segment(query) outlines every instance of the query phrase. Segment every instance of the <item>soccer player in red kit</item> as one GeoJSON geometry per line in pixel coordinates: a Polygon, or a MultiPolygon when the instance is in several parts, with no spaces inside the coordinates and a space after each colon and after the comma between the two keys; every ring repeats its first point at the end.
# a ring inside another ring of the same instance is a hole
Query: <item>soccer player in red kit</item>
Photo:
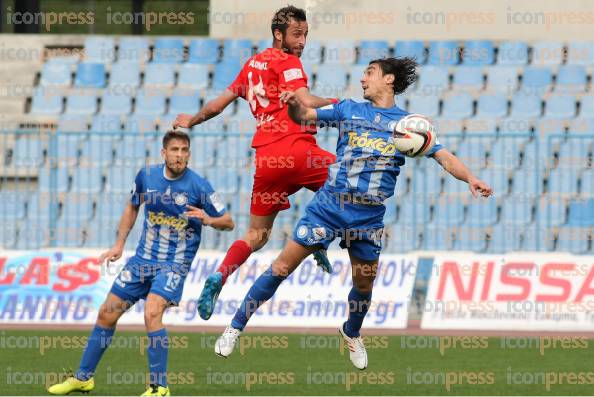
{"type": "MultiPolygon", "coordinates": [[[[277,11],[272,20],[273,47],[256,54],[247,61],[233,83],[219,96],[206,104],[196,115],[179,114],[172,126],[190,128],[219,114],[239,96],[247,101],[257,122],[257,128],[251,146],[256,149],[254,182],[251,200],[249,229],[243,237],[232,244],[217,271],[208,277],[198,301],[198,310],[201,317],[206,320],[211,316],[218,296],[227,278],[254,252],[262,248],[267,243],[277,212],[290,208],[289,196],[304,187],[316,192],[327,180],[328,166],[336,161],[335,155],[319,148],[313,135],[316,131],[315,126],[304,127],[294,122],[288,115],[287,107],[278,100],[282,91],[292,91],[305,106],[316,108],[336,103],[336,99],[326,99],[311,95],[307,87],[308,80],[299,58],[303,52],[308,31],[305,11],[293,6],[286,6],[277,11]]],[[[317,263],[327,272],[333,271],[323,249],[313,254],[317,263]]]]}

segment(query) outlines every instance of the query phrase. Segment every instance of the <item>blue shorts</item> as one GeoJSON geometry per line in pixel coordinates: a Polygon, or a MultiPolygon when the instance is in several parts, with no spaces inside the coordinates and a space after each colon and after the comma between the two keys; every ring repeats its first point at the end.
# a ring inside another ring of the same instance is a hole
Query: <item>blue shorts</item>
{"type": "Polygon", "coordinates": [[[181,299],[183,291],[185,280],[190,268],[190,264],[183,265],[179,264],[163,263],[150,263],[136,256],[132,256],[128,261],[112,285],[111,292],[123,300],[132,304],[136,303],[139,299],[145,299],[149,293],[153,293],[162,297],[171,305],[177,306],[181,299]]]}
{"type": "Polygon", "coordinates": [[[349,250],[349,254],[366,261],[373,261],[379,258],[382,246],[383,218],[385,211],[385,205],[373,205],[357,204],[341,202],[336,193],[330,193],[323,188],[316,193],[306,209],[306,214],[298,222],[293,233],[293,239],[298,243],[304,246],[322,245],[325,250],[336,237],[341,239],[340,246],[349,250]]]}

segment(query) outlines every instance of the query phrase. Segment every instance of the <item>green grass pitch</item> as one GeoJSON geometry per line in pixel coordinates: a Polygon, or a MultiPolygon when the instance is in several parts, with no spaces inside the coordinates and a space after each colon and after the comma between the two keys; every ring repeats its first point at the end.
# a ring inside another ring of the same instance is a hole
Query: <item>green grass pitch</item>
{"type": "MultiPolygon", "coordinates": [[[[370,366],[364,371],[358,371],[350,364],[348,353],[336,335],[245,333],[232,356],[226,359],[215,356],[212,346],[218,334],[171,332],[169,358],[170,387],[173,395],[447,395],[591,395],[594,391],[593,341],[584,338],[544,339],[522,337],[516,338],[403,336],[375,336],[366,338],[370,366]]],[[[0,378],[0,395],[44,395],[46,383],[52,383],[64,368],[77,369],[87,332],[34,330],[26,331],[0,330],[0,367],[4,373],[0,378]]],[[[147,365],[143,333],[117,332],[110,348],[103,357],[95,377],[96,388],[90,395],[139,395],[145,390],[147,365]]]]}

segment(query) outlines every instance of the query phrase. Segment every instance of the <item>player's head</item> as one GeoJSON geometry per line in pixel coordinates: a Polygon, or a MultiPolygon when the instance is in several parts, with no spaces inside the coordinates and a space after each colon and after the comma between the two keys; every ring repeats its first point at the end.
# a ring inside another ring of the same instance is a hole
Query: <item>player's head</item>
{"type": "Polygon", "coordinates": [[[170,130],[163,136],[161,153],[165,163],[165,165],[171,174],[175,176],[181,175],[186,170],[190,154],[190,139],[187,133],[177,130],[170,130]]]}
{"type": "Polygon", "coordinates": [[[361,79],[361,83],[363,90],[363,98],[370,100],[381,96],[390,95],[397,95],[403,93],[416,79],[416,71],[417,63],[413,58],[404,57],[400,58],[385,58],[372,60],[365,70],[361,79]]]}
{"type": "Polygon", "coordinates": [[[300,57],[304,49],[308,30],[308,25],[306,19],[306,15],[304,10],[291,5],[289,5],[276,11],[273,17],[271,25],[271,29],[273,37],[273,47],[280,48],[293,55],[300,57]]]}

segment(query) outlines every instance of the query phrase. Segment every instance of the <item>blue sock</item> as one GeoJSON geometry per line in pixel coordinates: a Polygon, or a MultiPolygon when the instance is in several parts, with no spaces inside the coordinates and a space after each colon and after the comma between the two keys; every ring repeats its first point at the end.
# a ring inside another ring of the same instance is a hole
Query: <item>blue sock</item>
{"type": "Polygon", "coordinates": [[[111,329],[105,328],[95,325],[88,339],[87,344],[83,353],[79,367],[79,368],[75,375],[77,379],[85,381],[92,377],[103,354],[110,344],[116,328],[111,329]]]}
{"type": "Polygon", "coordinates": [[[149,383],[160,385],[167,388],[167,363],[169,342],[168,339],[168,334],[165,328],[147,334],[148,338],[148,345],[147,352],[149,365],[150,379],[149,383]]]}
{"type": "Polygon", "coordinates": [[[349,313],[349,317],[345,324],[344,329],[347,336],[352,337],[356,337],[360,336],[360,332],[364,318],[368,312],[371,301],[372,293],[364,294],[359,291],[353,286],[348,295],[349,313]]]}
{"type": "Polygon", "coordinates": [[[232,321],[231,326],[236,329],[243,330],[252,314],[255,313],[260,306],[273,296],[281,282],[287,277],[285,276],[275,276],[272,272],[272,267],[270,267],[257,279],[246,295],[240,307],[237,311],[232,321]]]}

